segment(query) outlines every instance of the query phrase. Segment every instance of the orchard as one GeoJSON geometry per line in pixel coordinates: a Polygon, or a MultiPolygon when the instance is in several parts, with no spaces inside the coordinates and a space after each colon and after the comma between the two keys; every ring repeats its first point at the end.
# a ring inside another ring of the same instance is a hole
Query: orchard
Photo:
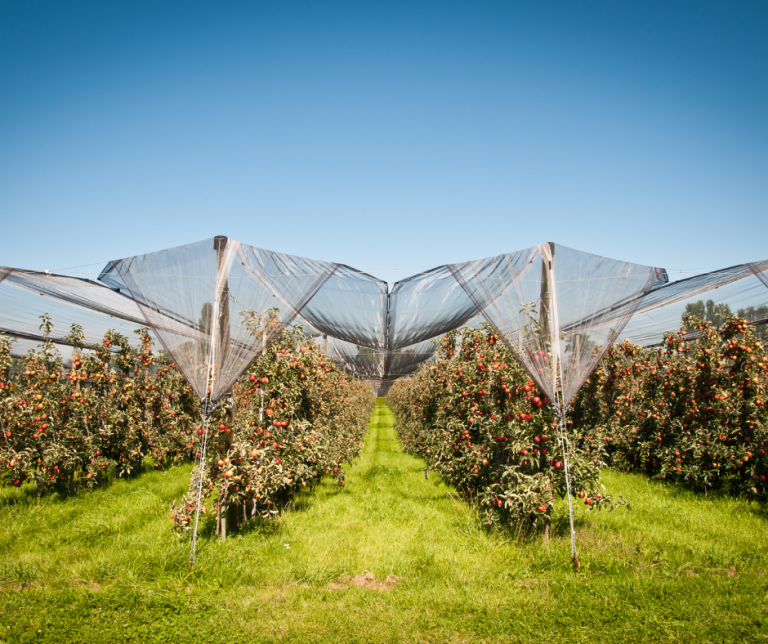
{"type": "MultiPolygon", "coordinates": [[[[426,460],[425,474],[435,470],[481,508],[486,524],[501,523],[547,531],[555,499],[566,495],[565,466],[569,461],[572,495],[591,509],[618,504],[600,485],[600,470],[608,465],[705,490],[722,489],[734,494],[764,497],[768,488],[768,357],[746,320],[732,316],[719,328],[688,314],[679,333],[668,333],[660,349],[645,349],[625,341],[609,350],[569,408],[564,441],[550,405],[491,328],[451,330],[440,342],[437,359],[395,383],[388,396],[403,449],[426,460]]],[[[5,486],[32,485],[39,496],[53,490],[66,493],[101,486],[112,477],[130,477],[147,467],[160,468],[199,458],[204,437],[209,445],[204,468],[195,467],[189,493],[170,512],[175,530],[182,535],[191,529],[198,485],[202,474],[203,508],[221,537],[254,517],[273,517],[291,496],[329,476],[341,490],[345,483],[345,465],[359,456],[375,397],[371,385],[346,375],[299,326],[283,330],[237,382],[204,431],[197,398],[166,354],[154,352],[148,329],[140,329],[135,349],[121,334],[110,332],[97,344],[88,344],[76,324],[66,339],[74,346],[72,362],[66,365],[54,343],[47,341],[20,358],[11,358],[12,340],[0,336],[0,479],[5,486]]],[[[40,328],[47,337],[52,332],[52,321],[45,315],[40,328]]]]}

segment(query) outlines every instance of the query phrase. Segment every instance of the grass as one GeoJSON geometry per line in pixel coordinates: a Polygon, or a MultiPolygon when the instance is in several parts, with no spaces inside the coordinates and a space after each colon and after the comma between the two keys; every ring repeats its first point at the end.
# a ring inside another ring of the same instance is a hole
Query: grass
{"type": "Polygon", "coordinates": [[[577,506],[577,532],[582,568],[578,576],[572,572],[564,504],[556,508],[555,535],[549,544],[482,527],[474,511],[434,475],[425,480],[422,462],[402,453],[393,430],[391,412],[379,402],[372,419],[361,462],[350,468],[344,489],[328,483],[298,498],[280,520],[256,524],[223,543],[216,542],[205,524],[194,570],[188,570],[189,543],[171,536],[166,510],[188,487],[189,467],[154,473],[65,500],[52,496],[39,501],[20,490],[4,489],[0,496],[0,642],[530,642],[768,642],[768,514],[762,505],[726,498],[708,497],[632,475],[607,472],[604,479],[609,492],[630,498],[632,509],[598,514],[577,506]],[[368,571],[374,579],[360,579],[368,571]]]}

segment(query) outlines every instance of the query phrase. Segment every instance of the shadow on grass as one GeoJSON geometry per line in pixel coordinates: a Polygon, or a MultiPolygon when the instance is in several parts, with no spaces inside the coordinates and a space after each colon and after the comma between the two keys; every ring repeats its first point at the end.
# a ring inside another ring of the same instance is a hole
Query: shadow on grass
{"type": "Polygon", "coordinates": [[[652,489],[657,494],[662,494],[671,501],[676,502],[707,504],[714,506],[724,504],[732,504],[732,508],[742,512],[746,512],[764,521],[768,521],[768,504],[765,497],[758,497],[750,495],[736,494],[726,485],[719,488],[706,490],[688,485],[682,482],[654,479],[637,472],[628,472],[621,470],[613,470],[625,476],[632,477],[635,484],[643,484],[652,489]]]}
{"type": "Polygon", "coordinates": [[[150,462],[145,462],[140,469],[125,477],[119,477],[112,471],[100,484],[91,489],[83,485],[77,485],[64,488],[48,488],[39,494],[35,485],[31,483],[24,483],[19,487],[7,486],[0,489],[0,507],[12,507],[17,506],[28,507],[36,505],[41,502],[56,504],[65,503],[70,500],[84,498],[91,494],[109,491],[116,484],[122,482],[133,482],[140,481],[143,477],[156,473],[168,472],[191,463],[189,460],[162,468],[154,468],[150,462]]]}
{"type": "Polygon", "coordinates": [[[391,478],[395,477],[402,478],[403,474],[403,469],[398,466],[374,465],[360,476],[361,480],[369,482],[379,478],[391,478]]]}

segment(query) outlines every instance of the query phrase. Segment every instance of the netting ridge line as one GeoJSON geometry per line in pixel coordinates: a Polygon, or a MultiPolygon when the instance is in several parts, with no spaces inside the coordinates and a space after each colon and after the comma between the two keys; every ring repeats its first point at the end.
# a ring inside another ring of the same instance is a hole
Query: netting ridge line
{"type": "Polygon", "coordinates": [[[356,274],[356,275],[365,277],[371,280],[380,284],[386,284],[388,283],[370,274],[360,270],[348,265],[334,262],[332,264],[338,268],[336,269],[342,268],[350,271],[356,274]]]}
{"type": "MultiPolygon", "coordinates": [[[[77,346],[74,342],[61,338],[57,338],[49,336],[47,337],[42,335],[26,332],[17,331],[9,329],[0,326],[0,334],[4,334],[24,340],[28,340],[38,342],[44,342],[46,339],[56,344],[75,347],[77,346]]],[[[116,351],[118,349],[112,349],[112,351],[116,351]]],[[[89,348],[87,345],[83,348],[89,348]]]]}
{"type": "Polygon", "coordinates": [[[423,277],[431,273],[435,273],[446,268],[446,265],[441,265],[422,272],[408,277],[402,280],[399,280],[394,284],[392,294],[396,293],[400,289],[402,284],[407,284],[407,283],[423,277]]]}
{"type": "Polygon", "coordinates": [[[512,344],[505,335],[489,317],[484,309],[465,283],[463,279],[453,265],[450,264],[446,266],[456,280],[474,304],[478,311],[488,323],[514,356],[517,358],[521,365],[525,364],[522,356],[512,344]]]}
{"type": "MultiPolygon", "coordinates": [[[[11,272],[16,272],[48,277],[52,277],[75,280],[92,284],[99,286],[104,286],[94,282],[91,278],[78,277],[70,275],[66,275],[55,273],[47,273],[43,271],[37,271],[28,269],[10,268],[11,272]]],[[[0,282],[4,279],[3,277],[0,282]]]]}
{"type": "Polygon", "coordinates": [[[768,288],[768,277],[753,263],[748,263],[747,266],[754,275],[768,288]]]}
{"type": "Polygon", "coordinates": [[[0,283],[1,283],[12,273],[16,270],[16,269],[9,267],[0,267],[0,283]]]}

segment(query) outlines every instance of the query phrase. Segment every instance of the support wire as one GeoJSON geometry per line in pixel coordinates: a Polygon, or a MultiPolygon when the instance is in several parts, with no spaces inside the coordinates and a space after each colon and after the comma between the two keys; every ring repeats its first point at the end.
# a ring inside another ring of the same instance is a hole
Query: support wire
{"type": "Polygon", "coordinates": [[[218,318],[220,314],[220,303],[217,292],[217,297],[214,303],[214,309],[216,316],[212,318],[207,375],[206,396],[201,401],[201,410],[203,421],[202,443],[200,453],[200,463],[198,469],[198,476],[194,527],[192,541],[189,564],[190,569],[194,564],[195,559],[199,517],[200,514],[205,467],[205,462],[209,429],[210,417],[215,409],[214,405],[210,400],[213,390],[215,375],[215,333],[218,326],[218,318]]]}
{"type": "Polygon", "coordinates": [[[203,414],[202,437],[199,462],[196,500],[195,517],[189,564],[191,568],[195,564],[196,544],[199,518],[201,506],[202,490],[205,472],[205,464],[208,436],[208,430],[210,418],[210,414],[203,414]]]}
{"type": "Polygon", "coordinates": [[[560,437],[561,447],[563,453],[564,469],[566,481],[566,488],[569,514],[570,534],[572,558],[576,572],[579,570],[579,561],[576,546],[576,538],[574,524],[573,508],[570,477],[570,460],[568,456],[570,449],[570,444],[565,434],[565,425],[566,406],[557,402],[557,415],[559,415],[558,429],[560,437]]]}

